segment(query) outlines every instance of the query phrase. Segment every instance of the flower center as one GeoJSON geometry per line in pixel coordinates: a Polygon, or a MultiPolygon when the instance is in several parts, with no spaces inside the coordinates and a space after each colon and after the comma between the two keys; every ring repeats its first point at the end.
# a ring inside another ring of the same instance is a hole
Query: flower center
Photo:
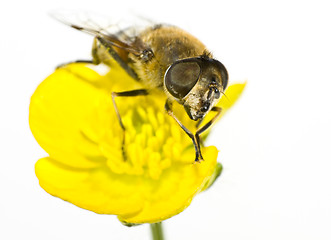
{"type": "Polygon", "coordinates": [[[192,164],[194,158],[194,154],[187,163],[183,156],[183,154],[192,143],[190,139],[177,124],[174,120],[165,113],[164,106],[164,98],[148,97],[117,98],[116,101],[125,129],[124,134],[116,115],[112,104],[109,109],[111,122],[106,132],[104,144],[102,147],[107,159],[107,165],[114,173],[134,175],[142,175],[148,178],[158,179],[164,171],[173,164],[182,163],[192,164]],[[125,143],[123,146],[123,135],[125,134],[125,143]]]}

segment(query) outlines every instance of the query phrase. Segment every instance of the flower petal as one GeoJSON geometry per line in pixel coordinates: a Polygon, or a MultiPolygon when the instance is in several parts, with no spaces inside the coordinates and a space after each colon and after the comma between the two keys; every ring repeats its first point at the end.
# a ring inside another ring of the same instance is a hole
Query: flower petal
{"type": "Polygon", "coordinates": [[[246,82],[242,83],[239,83],[233,84],[228,87],[225,92],[225,95],[222,96],[217,106],[222,108],[222,114],[223,114],[234,105],[234,103],[238,100],[242,93],[246,85],[246,82]]]}
{"type": "MultiPolygon", "coordinates": [[[[31,131],[37,141],[52,158],[74,167],[94,167],[106,160],[101,153],[99,147],[96,143],[104,134],[104,128],[98,126],[109,124],[109,118],[104,109],[108,108],[110,91],[107,91],[112,83],[108,78],[101,76],[89,68],[84,64],[71,64],[63,68],[58,69],[44,81],[41,83],[31,98],[29,119],[31,131]]],[[[121,79],[127,81],[133,81],[123,73],[121,79]]]]}
{"type": "MultiPolygon", "coordinates": [[[[176,166],[168,171],[166,171],[159,181],[154,184],[149,186],[150,187],[148,195],[146,195],[145,204],[142,211],[135,215],[120,215],[119,220],[129,223],[140,223],[149,222],[147,223],[159,222],[175,215],[183,211],[187,207],[189,206],[194,196],[201,191],[212,175],[215,169],[218,150],[214,147],[207,147],[203,153],[206,160],[201,163],[197,163],[193,164],[192,163],[176,166]]],[[[191,159],[191,153],[186,156],[182,156],[191,159]]]]}
{"type": "Polygon", "coordinates": [[[38,161],[35,166],[35,170],[41,187],[50,194],[72,203],[80,207],[97,213],[108,214],[132,214],[141,210],[143,206],[143,203],[140,192],[136,190],[136,184],[127,184],[129,180],[127,176],[123,176],[112,173],[107,167],[101,167],[94,169],[84,169],[72,168],[57,162],[50,158],[43,158],[38,161]]]}
{"type": "MultiPolygon", "coordinates": [[[[204,155],[206,160],[199,164],[183,164],[164,172],[159,181],[152,181],[139,177],[118,174],[114,174],[106,166],[93,169],[81,169],[69,167],[58,162],[50,158],[45,158],[41,159],[36,163],[35,170],[41,186],[49,193],[62,199],[70,202],[82,208],[103,214],[114,214],[119,215],[120,220],[125,222],[132,223],[158,222],[177,214],[184,210],[190,203],[192,199],[210,179],[205,176],[211,176],[215,168],[217,156],[217,149],[214,147],[205,148],[204,155]]],[[[186,158],[190,158],[191,154],[187,154],[186,158]]]]}

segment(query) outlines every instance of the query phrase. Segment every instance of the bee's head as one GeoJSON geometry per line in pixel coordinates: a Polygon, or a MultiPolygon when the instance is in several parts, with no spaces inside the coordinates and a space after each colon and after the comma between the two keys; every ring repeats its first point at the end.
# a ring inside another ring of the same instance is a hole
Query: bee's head
{"type": "Polygon", "coordinates": [[[173,97],[181,104],[183,105],[187,113],[192,120],[202,119],[218,101],[222,92],[223,94],[228,82],[228,74],[223,64],[217,60],[202,56],[203,57],[198,57],[179,60],[172,64],[168,69],[165,75],[164,81],[164,85],[168,93],[173,97]]]}

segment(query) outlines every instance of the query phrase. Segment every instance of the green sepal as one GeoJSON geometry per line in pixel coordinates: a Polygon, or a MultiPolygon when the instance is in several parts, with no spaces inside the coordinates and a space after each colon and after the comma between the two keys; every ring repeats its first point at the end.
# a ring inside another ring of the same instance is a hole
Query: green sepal
{"type": "Polygon", "coordinates": [[[129,227],[133,227],[141,225],[142,224],[130,223],[126,222],[118,218],[119,220],[124,226],[129,227]]]}
{"type": "Polygon", "coordinates": [[[223,168],[221,163],[218,162],[215,168],[214,172],[211,177],[205,184],[205,185],[202,189],[202,191],[204,191],[210,188],[221,174],[223,168]]]}

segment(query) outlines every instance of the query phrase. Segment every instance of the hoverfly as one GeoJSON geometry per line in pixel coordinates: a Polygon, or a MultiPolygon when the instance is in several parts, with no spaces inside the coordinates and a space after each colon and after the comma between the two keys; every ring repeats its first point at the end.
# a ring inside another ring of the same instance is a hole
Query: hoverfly
{"type": "Polygon", "coordinates": [[[123,130],[123,155],[125,160],[124,142],[125,144],[125,127],[123,124],[120,113],[115,101],[115,97],[131,97],[144,95],[148,95],[151,89],[161,89],[166,95],[165,110],[178,124],[192,140],[195,150],[195,162],[199,162],[203,159],[200,148],[200,134],[209,128],[220,114],[222,109],[215,106],[228,84],[228,74],[226,69],[221,62],[213,58],[211,53],[207,51],[206,46],[196,38],[183,30],[177,27],[169,25],[159,24],[148,27],[131,35],[126,33],[136,29],[132,28],[124,29],[114,33],[110,33],[104,29],[91,25],[86,26],[69,22],[55,15],[55,18],[75,29],[85,32],[94,36],[94,42],[92,50],[92,61],[83,61],[94,64],[102,64],[110,65],[111,60],[116,60],[127,73],[136,80],[141,82],[146,88],[122,92],[112,92],[112,100],[118,119],[120,125],[123,130]],[[206,114],[210,111],[216,111],[217,113],[211,120],[197,130],[194,134],[187,129],[176,116],[172,109],[172,103],[176,101],[183,106],[186,112],[191,119],[198,122],[197,125],[198,128],[206,114]]]}

